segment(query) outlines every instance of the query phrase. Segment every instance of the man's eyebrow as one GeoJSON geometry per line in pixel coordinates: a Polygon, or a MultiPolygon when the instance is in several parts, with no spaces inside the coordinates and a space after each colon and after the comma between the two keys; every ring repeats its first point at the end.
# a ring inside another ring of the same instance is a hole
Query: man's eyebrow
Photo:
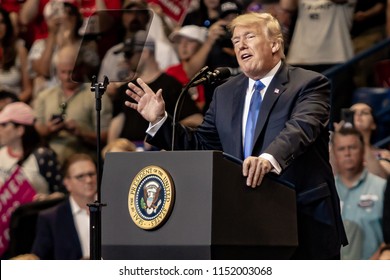
{"type": "Polygon", "coordinates": [[[233,36],[232,39],[239,38],[243,36],[247,36],[247,35],[251,34],[255,35],[257,33],[253,31],[247,31],[243,33],[244,34],[233,36]]]}

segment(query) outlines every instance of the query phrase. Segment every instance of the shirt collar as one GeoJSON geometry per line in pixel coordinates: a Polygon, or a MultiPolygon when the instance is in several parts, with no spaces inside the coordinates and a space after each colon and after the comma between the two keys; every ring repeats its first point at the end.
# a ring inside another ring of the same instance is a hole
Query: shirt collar
{"type": "Polygon", "coordinates": [[[73,216],[74,215],[75,215],[82,212],[83,210],[76,202],[72,196],[69,196],[70,204],[73,216]]]}
{"type": "MultiPolygon", "coordinates": [[[[368,170],[365,168],[364,168],[360,176],[356,181],[350,189],[352,189],[358,187],[361,183],[362,182],[365,180],[368,174],[368,170]]],[[[338,183],[339,184],[343,185],[344,186],[343,182],[342,184],[341,176],[340,175],[336,175],[338,176],[335,176],[336,180],[338,183]]]]}
{"type": "Polygon", "coordinates": [[[353,189],[354,188],[358,186],[364,181],[365,181],[368,174],[368,170],[365,168],[364,168],[361,175],[357,181],[355,185],[354,183],[353,189]]]}
{"type": "MultiPolygon", "coordinates": [[[[272,80],[275,75],[279,69],[282,63],[282,61],[279,61],[265,76],[261,79],[259,80],[265,85],[265,89],[268,88],[268,87],[272,80]]],[[[256,80],[249,78],[248,77],[249,81],[248,88],[251,89],[254,87],[254,82],[255,84],[256,80]]]]}

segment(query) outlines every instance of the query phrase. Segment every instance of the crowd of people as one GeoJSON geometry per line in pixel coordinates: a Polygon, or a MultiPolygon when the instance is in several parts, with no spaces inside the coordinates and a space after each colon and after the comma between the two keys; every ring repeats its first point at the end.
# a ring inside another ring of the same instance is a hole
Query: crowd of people
{"type": "MultiPolygon", "coordinates": [[[[3,0],[0,4],[0,192],[9,186],[10,180],[20,173],[25,177],[23,188],[32,192],[30,202],[66,196],[66,201],[39,214],[35,241],[27,258],[52,259],[89,259],[88,204],[96,199],[96,162],[108,152],[124,151],[129,152],[167,150],[171,149],[172,116],[176,117],[179,138],[175,149],[206,149],[221,150],[243,160],[243,172],[249,187],[257,188],[265,174],[271,172],[293,183],[300,199],[297,207],[299,243],[294,259],[385,259],[390,250],[390,192],[387,187],[390,176],[390,146],[375,147],[374,137],[381,120],[376,118],[374,105],[352,99],[356,87],[380,87],[374,75],[375,63],[388,58],[390,51],[386,48],[350,67],[341,68],[327,77],[320,74],[344,64],[361,52],[390,37],[390,0],[192,0],[181,20],[171,19],[155,1],[139,0],[29,0],[19,1],[3,0]],[[178,107],[176,103],[185,87],[207,65],[210,72],[219,67],[229,68],[232,78],[190,87],[178,107]],[[253,142],[247,146],[247,129],[252,108],[251,96],[260,95],[261,110],[252,119],[253,142]],[[340,112],[348,107],[353,114],[352,123],[346,122],[340,112]],[[100,89],[106,77],[110,83],[103,85],[101,101],[91,91],[100,89]],[[96,148],[98,139],[103,145],[102,153],[97,155],[96,148]],[[252,90],[259,81],[262,87],[252,90]],[[313,198],[313,192],[318,192],[318,197],[313,198]],[[240,90],[242,98],[235,96],[240,90]],[[58,223],[59,218],[67,223],[58,223]]],[[[5,247],[0,249],[3,258],[15,257],[5,247]]],[[[8,211],[3,228],[8,224],[12,210],[8,211]]],[[[2,229],[0,238],[8,238],[6,228],[2,229]]]]}

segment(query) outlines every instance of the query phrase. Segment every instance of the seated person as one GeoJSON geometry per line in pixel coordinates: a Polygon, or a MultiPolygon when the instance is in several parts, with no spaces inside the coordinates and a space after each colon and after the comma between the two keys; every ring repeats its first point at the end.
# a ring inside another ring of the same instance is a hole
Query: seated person
{"type": "Polygon", "coordinates": [[[94,160],[88,154],[74,154],[67,159],[64,168],[64,184],[69,193],[68,199],[61,203],[51,208],[44,210],[39,214],[37,222],[36,236],[31,253],[35,255],[40,259],[49,260],[67,260],[88,259],[90,254],[90,218],[88,204],[94,203],[96,199],[97,189],[97,172],[94,160]]]}

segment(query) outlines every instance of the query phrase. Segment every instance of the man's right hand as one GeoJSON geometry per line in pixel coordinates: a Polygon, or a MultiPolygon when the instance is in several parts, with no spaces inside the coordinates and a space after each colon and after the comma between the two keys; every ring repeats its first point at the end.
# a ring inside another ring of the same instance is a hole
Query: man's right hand
{"type": "Polygon", "coordinates": [[[242,166],[243,176],[247,178],[246,182],[247,186],[249,186],[253,188],[255,188],[260,185],[264,177],[267,173],[271,172],[272,168],[272,165],[269,160],[260,157],[248,156],[244,161],[242,166]]]}
{"type": "Polygon", "coordinates": [[[159,89],[155,94],[153,91],[142,79],[138,78],[137,83],[141,86],[139,87],[131,82],[128,84],[129,88],[126,92],[127,95],[136,101],[136,102],[125,101],[125,105],[135,110],[140,113],[142,117],[153,125],[162,119],[165,115],[165,103],[162,96],[162,89],[159,89]]]}

